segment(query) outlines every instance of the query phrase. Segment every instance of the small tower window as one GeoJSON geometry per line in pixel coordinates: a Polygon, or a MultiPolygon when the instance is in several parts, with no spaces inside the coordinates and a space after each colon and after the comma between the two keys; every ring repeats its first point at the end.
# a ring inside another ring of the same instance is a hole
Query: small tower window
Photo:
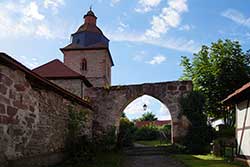
{"type": "Polygon", "coordinates": [[[80,39],[77,39],[77,44],[81,43],[80,42],[80,39]]]}
{"type": "Polygon", "coordinates": [[[87,60],[84,58],[82,61],[81,67],[83,71],[87,71],[87,60]]]}

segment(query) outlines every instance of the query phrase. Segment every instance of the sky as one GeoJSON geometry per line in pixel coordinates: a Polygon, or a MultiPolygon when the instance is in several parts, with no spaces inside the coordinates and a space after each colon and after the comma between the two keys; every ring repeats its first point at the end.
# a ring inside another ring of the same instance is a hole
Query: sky
{"type": "MultiPolygon", "coordinates": [[[[182,69],[180,66],[181,56],[186,56],[192,58],[193,53],[197,53],[202,45],[209,45],[219,39],[225,39],[238,40],[241,44],[244,51],[250,49],[250,11],[249,13],[250,0],[139,0],[0,0],[0,52],[4,52],[16,59],[31,69],[57,58],[63,61],[63,56],[59,49],[70,43],[70,35],[76,31],[83,22],[83,17],[92,5],[93,10],[98,18],[98,25],[110,40],[110,49],[115,65],[112,69],[112,85],[118,85],[179,80],[178,79],[182,74],[182,69]]],[[[153,110],[160,112],[160,105],[153,110]]]]}
{"type": "Polygon", "coordinates": [[[144,96],[139,97],[130,103],[124,110],[125,115],[132,121],[133,120],[141,117],[144,113],[148,112],[152,112],[156,117],[159,120],[171,120],[171,116],[167,107],[157,99],[154,98],[154,97],[146,95],[142,95],[144,96]],[[143,107],[145,103],[147,107],[146,107],[145,111],[143,107]]]}

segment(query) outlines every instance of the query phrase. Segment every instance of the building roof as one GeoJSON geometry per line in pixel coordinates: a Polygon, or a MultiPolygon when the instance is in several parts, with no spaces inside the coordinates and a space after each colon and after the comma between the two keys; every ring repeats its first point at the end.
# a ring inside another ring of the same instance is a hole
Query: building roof
{"type": "Polygon", "coordinates": [[[227,104],[232,103],[238,102],[242,100],[244,100],[248,98],[250,98],[250,82],[247,83],[240,88],[238,89],[227,97],[227,98],[222,101],[222,102],[227,104]]]}
{"type": "Polygon", "coordinates": [[[92,85],[84,76],[72,70],[59,60],[57,59],[55,59],[43,65],[32,70],[34,72],[39,75],[48,79],[79,79],[83,80],[86,86],[91,87],[92,85]]]}
{"type": "Polygon", "coordinates": [[[84,16],[85,20],[84,24],[81,25],[76,32],[71,35],[72,36],[72,40],[71,43],[63,48],[60,49],[62,52],[70,50],[95,50],[104,49],[108,50],[109,56],[112,66],[114,66],[114,64],[109,48],[109,40],[103,33],[101,29],[97,26],[95,21],[91,22],[88,18],[85,17],[89,16],[93,16],[96,20],[96,17],[93,11],[90,9],[86,15],[84,16]]]}
{"type": "Polygon", "coordinates": [[[89,32],[98,33],[103,35],[103,33],[99,27],[98,27],[94,24],[85,23],[79,27],[77,31],[78,32],[76,32],[73,34],[72,35],[82,32],[89,32]]]}
{"type": "Polygon", "coordinates": [[[92,16],[96,18],[97,18],[91,8],[90,9],[87,13],[88,14],[84,15],[84,18],[88,16],[92,16]]]}
{"type": "Polygon", "coordinates": [[[26,67],[19,62],[7,55],[8,54],[2,53],[0,51],[0,64],[2,64],[9,67],[9,68],[16,69],[17,69],[25,73],[27,78],[30,80],[31,80],[36,83],[38,87],[42,87],[45,89],[47,89],[55,92],[61,95],[66,98],[71,100],[77,103],[85,106],[91,109],[92,108],[90,104],[86,101],[81,98],[62,88],[51,82],[45,78],[37,74],[26,67]]]}

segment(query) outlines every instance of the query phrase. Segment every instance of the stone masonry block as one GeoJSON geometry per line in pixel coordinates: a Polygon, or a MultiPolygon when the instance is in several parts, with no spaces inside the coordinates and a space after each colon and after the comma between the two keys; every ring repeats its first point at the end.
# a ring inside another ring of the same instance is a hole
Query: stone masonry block
{"type": "Polygon", "coordinates": [[[26,90],[26,86],[23,84],[15,84],[14,86],[16,89],[16,91],[25,91],[26,90]]]}
{"type": "Polygon", "coordinates": [[[170,85],[168,86],[168,90],[174,91],[172,90],[177,90],[177,86],[175,85],[170,85]]]}
{"type": "Polygon", "coordinates": [[[0,74],[0,83],[2,83],[8,86],[12,85],[13,83],[13,82],[10,78],[5,75],[1,73],[0,74]]]}
{"type": "Polygon", "coordinates": [[[1,94],[6,95],[7,91],[8,88],[4,85],[2,84],[0,84],[0,92],[1,94]]]}
{"type": "Polygon", "coordinates": [[[15,116],[17,112],[17,108],[15,108],[11,106],[7,106],[7,114],[11,117],[15,116]]]}
{"type": "Polygon", "coordinates": [[[179,90],[183,91],[187,90],[187,87],[185,86],[181,86],[180,85],[179,90]]]}
{"type": "Polygon", "coordinates": [[[6,110],[4,104],[0,104],[0,114],[5,114],[6,112],[6,110]]]}

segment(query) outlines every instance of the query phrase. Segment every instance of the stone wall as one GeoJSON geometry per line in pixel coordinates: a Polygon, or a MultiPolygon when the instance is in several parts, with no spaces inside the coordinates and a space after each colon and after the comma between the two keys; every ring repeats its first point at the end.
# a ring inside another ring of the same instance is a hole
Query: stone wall
{"type": "Polygon", "coordinates": [[[84,82],[80,79],[52,79],[54,80],[49,80],[52,82],[61,87],[78,96],[82,98],[83,96],[84,98],[84,90],[86,86],[85,86],[84,82]]]}
{"type": "MultiPolygon", "coordinates": [[[[7,58],[7,61],[4,60],[0,60],[0,166],[21,166],[37,166],[41,165],[46,166],[50,164],[58,163],[64,156],[65,144],[67,139],[69,115],[68,114],[68,106],[71,105],[78,109],[89,110],[88,119],[86,123],[86,128],[81,131],[91,137],[92,135],[92,112],[89,105],[80,99],[66,92],[61,92],[61,89],[56,86],[52,83],[48,85],[35,76],[32,76],[24,71],[32,72],[27,69],[13,60],[14,59],[7,58]],[[9,61],[14,61],[14,65],[9,61]],[[20,70],[21,67],[25,70],[20,70]]],[[[0,59],[7,57],[6,55],[0,55],[0,59]]]]}
{"type": "Polygon", "coordinates": [[[108,128],[112,126],[119,127],[119,122],[121,114],[128,104],[137,98],[143,95],[148,95],[154,97],[162,102],[168,108],[172,118],[172,142],[177,142],[183,138],[186,134],[189,126],[189,122],[187,118],[181,113],[180,109],[179,100],[182,95],[188,92],[192,91],[192,81],[177,81],[175,82],[171,82],[155,83],[136,85],[119,86],[115,86],[108,88],[89,88],[85,90],[85,94],[86,98],[90,98],[93,105],[93,109],[95,110],[94,116],[93,129],[96,136],[102,135],[108,128]]]}
{"type": "Polygon", "coordinates": [[[104,50],[82,50],[64,51],[64,62],[66,66],[79,73],[86,77],[93,85],[95,87],[104,87],[111,84],[111,62],[108,53],[107,49],[102,49],[104,50]],[[87,62],[87,71],[83,71],[81,68],[81,63],[83,59],[84,58],[85,58],[87,62]]]}

